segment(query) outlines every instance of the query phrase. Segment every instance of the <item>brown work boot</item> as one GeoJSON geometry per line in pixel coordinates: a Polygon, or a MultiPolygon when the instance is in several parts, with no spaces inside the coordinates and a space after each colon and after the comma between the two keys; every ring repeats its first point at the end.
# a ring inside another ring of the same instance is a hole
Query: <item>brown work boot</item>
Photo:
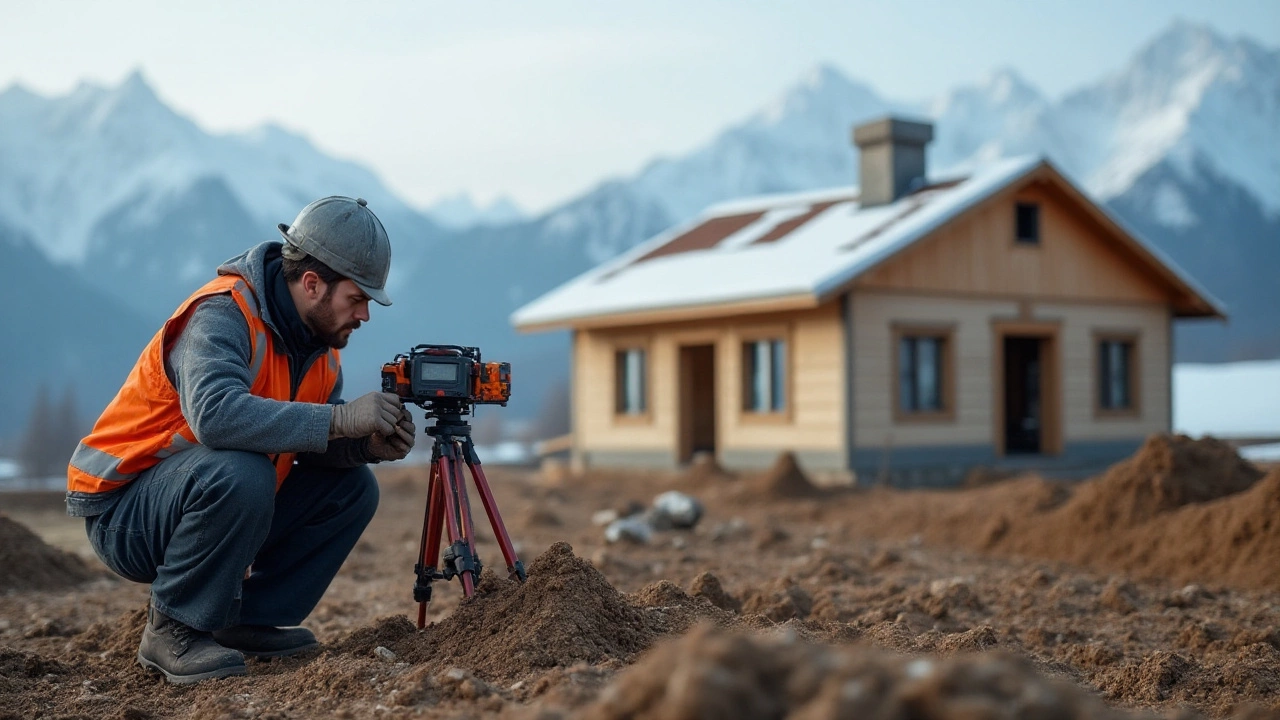
{"type": "Polygon", "coordinates": [[[243,653],[218,644],[207,632],[199,631],[167,616],[154,608],[149,608],[148,619],[137,654],[138,661],[142,666],[162,672],[170,683],[189,684],[208,679],[247,674],[243,653]]]}
{"type": "Polygon", "coordinates": [[[254,657],[270,657],[289,656],[319,647],[319,644],[311,631],[301,627],[282,628],[271,626],[247,625],[239,625],[213,632],[212,636],[221,645],[241,651],[244,655],[254,657]]]}

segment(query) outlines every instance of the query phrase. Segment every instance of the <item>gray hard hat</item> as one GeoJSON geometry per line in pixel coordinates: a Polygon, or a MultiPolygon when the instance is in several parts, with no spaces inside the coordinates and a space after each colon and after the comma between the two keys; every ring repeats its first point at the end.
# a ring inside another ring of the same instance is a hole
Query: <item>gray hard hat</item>
{"type": "Polygon", "coordinates": [[[388,236],[380,221],[368,207],[365,199],[340,196],[329,196],[310,203],[298,214],[292,225],[279,224],[278,229],[288,244],[324,263],[337,273],[351,280],[366,294],[381,305],[388,306],[392,303],[384,290],[390,267],[391,250],[388,236]]]}

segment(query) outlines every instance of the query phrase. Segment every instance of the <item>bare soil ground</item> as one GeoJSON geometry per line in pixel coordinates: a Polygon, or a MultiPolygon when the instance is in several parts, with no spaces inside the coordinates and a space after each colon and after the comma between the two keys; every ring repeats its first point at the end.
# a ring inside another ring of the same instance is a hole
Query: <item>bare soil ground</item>
{"type": "MultiPolygon", "coordinates": [[[[428,717],[559,718],[987,718],[1280,717],[1280,469],[1265,474],[1216,441],[1160,436],[1129,460],[1086,483],[1058,484],[1027,476],[950,491],[818,489],[787,456],[770,473],[734,474],[703,467],[684,473],[595,473],[575,479],[488,467],[495,495],[530,576],[523,586],[487,572],[474,598],[463,601],[458,583],[437,583],[426,631],[416,631],[410,590],[422,519],[426,467],[391,468],[380,473],[384,494],[378,514],[308,623],[325,645],[308,657],[250,662],[249,676],[178,688],[141,669],[134,659],[148,588],[112,578],[93,558],[77,521],[61,516],[58,494],[0,494],[0,613],[0,718],[428,717]],[[707,510],[695,529],[656,532],[650,544],[607,544],[593,513],[643,504],[671,488],[697,496],[707,510]]],[[[486,526],[479,547],[488,569],[502,562],[486,526]]]]}

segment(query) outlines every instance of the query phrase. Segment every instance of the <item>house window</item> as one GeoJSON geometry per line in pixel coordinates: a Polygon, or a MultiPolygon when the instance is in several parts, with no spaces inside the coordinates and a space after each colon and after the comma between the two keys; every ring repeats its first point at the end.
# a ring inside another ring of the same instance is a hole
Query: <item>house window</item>
{"type": "Polygon", "coordinates": [[[629,348],[618,350],[615,355],[615,372],[616,386],[615,409],[618,414],[629,415],[640,415],[645,413],[647,409],[646,354],[643,348],[629,348]]]}
{"type": "Polygon", "coordinates": [[[898,348],[899,409],[903,414],[924,413],[939,413],[947,410],[945,399],[947,336],[942,334],[904,334],[899,337],[898,348]]]}
{"type": "Polygon", "coordinates": [[[775,413],[784,411],[786,404],[786,342],[780,339],[766,339],[743,343],[744,386],[744,409],[749,412],[762,413],[775,413]]]}
{"type": "Polygon", "coordinates": [[[1034,203],[1016,203],[1015,208],[1016,219],[1015,223],[1016,233],[1015,238],[1018,243],[1033,244],[1040,244],[1040,218],[1039,205],[1034,203]]]}
{"type": "Polygon", "coordinates": [[[1134,387],[1134,342],[1130,339],[1103,339],[1098,342],[1099,364],[1099,408],[1105,411],[1132,410],[1135,406],[1134,387]]]}

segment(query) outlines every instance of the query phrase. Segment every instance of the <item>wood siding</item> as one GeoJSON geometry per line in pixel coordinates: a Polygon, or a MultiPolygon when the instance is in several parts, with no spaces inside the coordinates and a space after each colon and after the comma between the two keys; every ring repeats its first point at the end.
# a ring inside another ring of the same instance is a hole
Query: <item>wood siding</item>
{"type": "Polygon", "coordinates": [[[1044,323],[1056,328],[1054,347],[1059,397],[1049,404],[1059,417],[1047,418],[1062,442],[1132,438],[1169,428],[1169,296],[1167,287],[1138,265],[1126,249],[1098,232],[1096,227],[1052,189],[1035,184],[1005,193],[945,227],[860,278],[855,285],[854,436],[858,449],[932,445],[1001,444],[996,425],[1001,417],[995,323],[1044,323]],[[893,375],[893,325],[953,324],[954,419],[903,422],[893,417],[898,385],[893,375]],[[1095,336],[1109,332],[1138,335],[1138,409],[1128,416],[1102,417],[1094,410],[1098,379],[1095,336]],[[1041,211],[1039,244],[1015,243],[1015,202],[1037,203],[1041,211]]]}
{"type": "Polygon", "coordinates": [[[1172,423],[1170,415],[1170,367],[1169,308],[1165,306],[1128,307],[1108,307],[1047,304],[1037,309],[1040,314],[1063,318],[1063,362],[1070,371],[1064,378],[1064,425],[1067,438],[1073,440],[1103,440],[1138,437],[1170,429],[1172,423]],[[1097,337],[1098,333],[1121,335],[1137,334],[1137,361],[1136,414],[1101,418],[1095,411],[1100,391],[1099,385],[1097,337]]]}
{"type": "Polygon", "coordinates": [[[621,330],[580,330],[575,333],[573,410],[575,452],[610,451],[669,451],[674,457],[679,447],[679,357],[681,345],[714,345],[716,392],[716,449],[814,449],[838,452],[844,451],[844,353],[839,307],[834,303],[811,310],[628,328],[621,330]],[[743,342],[779,336],[787,340],[786,411],[777,415],[759,416],[743,411],[743,342]],[[647,417],[619,417],[615,412],[615,351],[630,347],[646,347],[649,385],[647,417]]]}
{"type": "Polygon", "coordinates": [[[1060,202],[1056,193],[1035,184],[1019,191],[1005,193],[969,214],[955,220],[857,280],[857,287],[867,289],[923,290],[946,293],[972,293],[1020,298],[1102,301],[1128,303],[1169,303],[1169,290],[1137,263],[1135,258],[1117,242],[1105,238],[1073,208],[1060,202]],[[1033,245],[1014,242],[1014,205],[1018,202],[1037,203],[1040,208],[1040,243],[1033,245]]]}
{"type": "Polygon", "coordinates": [[[901,447],[998,443],[996,435],[999,391],[995,374],[996,326],[1038,325],[1056,327],[1057,370],[1062,390],[1056,404],[1061,417],[1045,423],[1058,425],[1063,443],[1143,437],[1169,428],[1170,368],[1169,308],[1165,305],[1109,306],[1090,303],[1054,303],[1016,302],[994,298],[944,297],[861,291],[854,296],[855,337],[854,438],[858,449],[892,449],[901,447]],[[892,372],[894,358],[893,327],[939,323],[955,325],[952,333],[955,386],[949,391],[955,399],[954,419],[900,421],[894,417],[898,383],[892,372]],[[1115,417],[1099,416],[1095,409],[1099,386],[1096,336],[1100,334],[1137,335],[1137,413],[1115,417]]]}
{"type": "Polygon", "coordinates": [[[992,317],[1017,318],[1019,310],[1017,301],[920,296],[897,293],[861,291],[854,294],[854,437],[856,446],[863,449],[909,446],[991,443],[993,422],[992,317]],[[950,338],[955,345],[950,354],[955,363],[952,376],[957,380],[951,393],[957,406],[950,418],[931,421],[894,422],[894,408],[897,401],[897,382],[892,373],[894,359],[893,326],[941,324],[954,326],[950,338]]]}

